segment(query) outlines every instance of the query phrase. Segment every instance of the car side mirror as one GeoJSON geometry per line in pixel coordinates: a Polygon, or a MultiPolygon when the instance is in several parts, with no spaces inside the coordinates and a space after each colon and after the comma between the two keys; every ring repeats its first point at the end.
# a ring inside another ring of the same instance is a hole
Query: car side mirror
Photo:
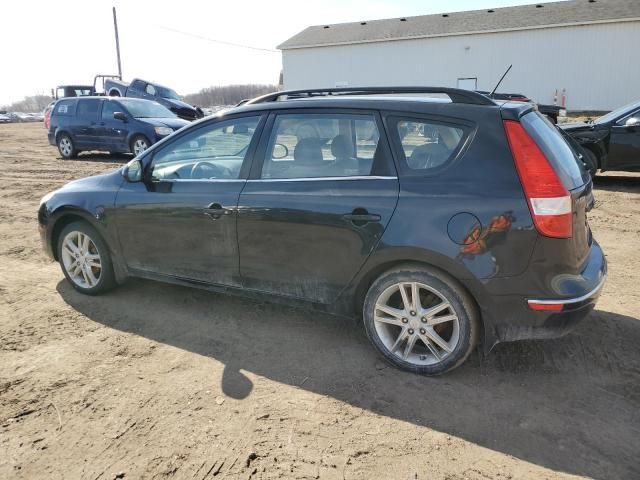
{"type": "Polygon", "coordinates": [[[142,181],[143,173],[143,168],[142,163],[139,159],[135,158],[128,163],[124,168],[122,174],[127,182],[134,183],[142,181]]]}
{"type": "Polygon", "coordinates": [[[113,118],[120,121],[127,122],[128,120],[127,115],[123,112],[114,112],[113,114],[113,118]]]}
{"type": "Polygon", "coordinates": [[[280,143],[276,143],[273,150],[272,157],[275,159],[282,159],[288,156],[289,152],[289,151],[286,145],[280,143]]]}
{"type": "Polygon", "coordinates": [[[631,130],[635,130],[640,127],[640,118],[636,117],[632,117],[628,119],[627,119],[624,126],[631,130]]]}

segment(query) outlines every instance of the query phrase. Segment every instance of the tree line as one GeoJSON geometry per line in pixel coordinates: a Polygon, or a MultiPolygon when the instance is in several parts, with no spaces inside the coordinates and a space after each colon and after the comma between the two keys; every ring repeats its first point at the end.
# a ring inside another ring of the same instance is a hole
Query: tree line
{"type": "Polygon", "coordinates": [[[52,101],[52,97],[47,95],[41,95],[27,96],[22,100],[6,105],[0,107],[0,110],[4,111],[15,112],[34,113],[43,111],[46,106],[52,101]]]}
{"type": "Polygon", "coordinates": [[[250,84],[239,85],[215,86],[205,88],[196,93],[190,94],[184,96],[184,101],[191,104],[203,107],[207,107],[225,105],[235,105],[243,99],[248,99],[278,90],[277,85],[250,84]]]}

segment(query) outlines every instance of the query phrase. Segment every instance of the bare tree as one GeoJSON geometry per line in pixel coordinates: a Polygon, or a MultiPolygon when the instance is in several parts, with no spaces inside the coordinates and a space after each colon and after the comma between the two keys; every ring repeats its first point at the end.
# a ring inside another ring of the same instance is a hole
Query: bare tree
{"type": "Polygon", "coordinates": [[[0,107],[0,110],[5,111],[10,111],[30,113],[39,112],[43,110],[52,101],[52,97],[40,94],[40,95],[29,96],[20,101],[0,107]]]}

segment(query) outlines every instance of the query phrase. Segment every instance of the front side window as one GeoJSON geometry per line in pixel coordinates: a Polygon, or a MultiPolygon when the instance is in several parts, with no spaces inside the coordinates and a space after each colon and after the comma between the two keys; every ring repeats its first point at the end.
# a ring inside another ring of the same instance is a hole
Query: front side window
{"type": "Polygon", "coordinates": [[[102,114],[102,120],[113,120],[113,114],[116,112],[124,112],[124,109],[117,102],[113,101],[105,101],[103,105],[102,114]]]}
{"type": "Polygon", "coordinates": [[[77,111],[77,117],[85,119],[96,119],[100,105],[101,100],[97,99],[78,100],[77,111]]]}
{"type": "Polygon", "coordinates": [[[419,173],[438,168],[444,165],[454,157],[462,143],[464,136],[464,131],[462,127],[427,121],[400,119],[395,124],[401,147],[401,168],[410,173],[419,173]]]}
{"type": "Polygon", "coordinates": [[[154,156],[151,168],[151,180],[195,180],[218,179],[239,179],[241,168],[258,125],[260,117],[256,116],[229,120],[220,122],[200,128],[179,138],[167,145],[154,156]]]}
{"type": "Polygon", "coordinates": [[[262,170],[261,179],[283,179],[329,177],[368,176],[372,174],[377,157],[382,156],[378,150],[379,134],[374,115],[344,114],[285,114],[277,116],[273,126],[262,170]]]}

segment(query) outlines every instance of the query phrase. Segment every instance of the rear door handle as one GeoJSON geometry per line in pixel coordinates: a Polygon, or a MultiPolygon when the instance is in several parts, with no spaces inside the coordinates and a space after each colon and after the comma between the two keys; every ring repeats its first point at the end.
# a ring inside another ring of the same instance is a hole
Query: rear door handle
{"type": "Polygon", "coordinates": [[[225,208],[219,203],[211,203],[209,206],[203,209],[203,213],[213,219],[218,219],[224,215],[228,215],[234,212],[231,209],[225,208]]]}

